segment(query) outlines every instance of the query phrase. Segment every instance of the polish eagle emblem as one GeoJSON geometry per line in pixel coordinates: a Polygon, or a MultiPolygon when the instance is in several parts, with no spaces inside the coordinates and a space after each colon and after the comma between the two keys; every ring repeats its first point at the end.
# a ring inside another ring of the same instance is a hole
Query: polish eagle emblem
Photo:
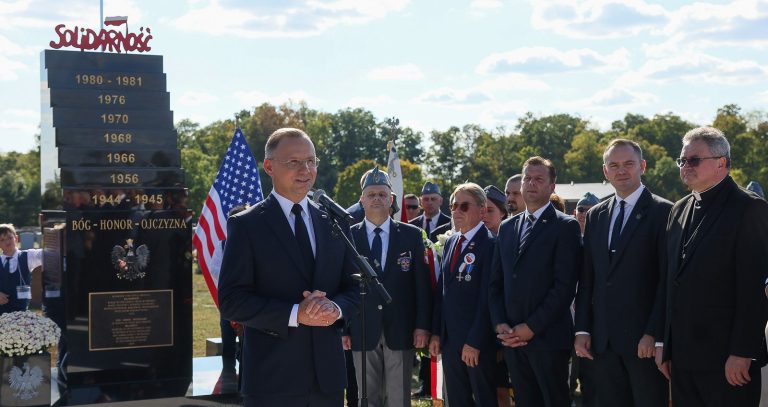
{"type": "Polygon", "coordinates": [[[17,366],[12,366],[9,373],[9,384],[14,393],[14,396],[22,400],[29,400],[39,395],[37,390],[43,382],[43,373],[39,366],[30,367],[29,363],[25,362],[23,365],[23,370],[17,366]]]}
{"type": "Polygon", "coordinates": [[[143,244],[134,249],[132,239],[126,239],[125,246],[115,245],[111,252],[111,257],[112,263],[117,271],[117,278],[131,281],[145,277],[146,273],[144,270],[148,265],[150,258],[150,252],[147,246],[143,244]]]}

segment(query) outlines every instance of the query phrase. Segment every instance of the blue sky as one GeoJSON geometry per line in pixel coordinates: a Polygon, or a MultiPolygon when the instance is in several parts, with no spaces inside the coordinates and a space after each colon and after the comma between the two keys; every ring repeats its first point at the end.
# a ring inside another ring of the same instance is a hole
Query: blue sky
{"type": "MultiPolygon", "coordinates": [[[[768,100],[768,0],[709,1],[705,2],[634,0],[553,1],[447,0],[190,0],[184,1],[104,0],[105,16],[126,15],[132,32],[143,26],[152,28],[151,54],[163,54],[175,122],[187,117],[204,125],[265,102],[306,101],[311,108],[332,112],[347,107],[365,107],[380,119],[396,115],[403,124],[425,131],[472,123],[487,127],[512,126],[526,110],[539,114],[570,113],[589,119],[595,127],[605,128],[628,112],[650,115],[672,111],[695,123],[710,124],[718,107],[735,102],[747,110],[764,110],[768,100]]],[[[53,28],[59,23],[98,28],[98,1],[0,0],[0,151],[25,151],[33,147],[33,137],[40,119],[40,53],[56,35],[53,28]]]]}

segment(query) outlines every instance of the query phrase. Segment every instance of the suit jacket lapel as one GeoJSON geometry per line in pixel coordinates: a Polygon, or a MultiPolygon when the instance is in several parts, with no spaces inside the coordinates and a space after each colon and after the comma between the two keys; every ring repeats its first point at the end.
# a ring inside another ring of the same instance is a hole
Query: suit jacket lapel
{"type": "Polygon", "coordinates": [[[398,225],[394,220],[390,220],[389,236],[388,241],[388,246],[386,255],[386,259],[385,270],[386,270],[385,277],[390,274],[392,274],[388,272],[393,271],[396,264],[396,256],[400,254],[398,242],[400,241],[400,230],[398,225]]]}
{"type": "Polygon", "coordinates": [[[649,205],[652,201],[651,193],[645,188],[632,210],[627,221],[622,230],[616,254],[611,257],[611,272],[613,271],[618,261],[622,256],[632,238],[633,234],[645,216],[649,205]]]}
{"type": "Polygon", "coordinates": [[[511,250],[503,250],[503,254],[504,253],[509,256],[512,256],[511,263],[513,268],[520,256],[518,251],[520,234],[522,226],[524,222],[524,216],[517,216],[511,221],[514,222],[511,226],[514,231],[511,241],[510,247],[515,249],[511,250]]]}
{"type": "Polygon", "coordinates": [[[300,274],[308,285],[311,280],[310,276],[306,273],[307,268],[303,263],[299,255],[300,251],[299,247],[290,225],[276,198],[270,194],[261,209],[267,214],[265,221],[268,226],[273,230],[274,234],[281,243],[285,247],[291,261],[296,267],[300,274]]]}
{"type": "Polygon", "coordinates": [[[592,241],[591,245],[597,249],[593,251],[593,254],[595,261],[604,266],[608,267],[610,263],[608,234],[609,234],[611,214],[611,209],[614,203],[615,197],[603,206],[597,214],[597,220],[596,229],[594,232],[590,232],[590,237],[594,236],[596,238],[592,241]]]}
{"type": "MultiPolygon", "coordinates": [[[[727,183],[719,193],[715,196],[702,220],[700,228],[689,244],[686,251],[686,256],[682,260],[680,266],[680,272],[682,270],[697,248],[702,240],[707,234],[709,230],[722,213],[726,206],[725,202],[731,194],[736,185],[731,178],[727,178],[721,182],[727,183]]],[[[688,227],[695,227],[695,225],[691,225],[688,227]]]]}

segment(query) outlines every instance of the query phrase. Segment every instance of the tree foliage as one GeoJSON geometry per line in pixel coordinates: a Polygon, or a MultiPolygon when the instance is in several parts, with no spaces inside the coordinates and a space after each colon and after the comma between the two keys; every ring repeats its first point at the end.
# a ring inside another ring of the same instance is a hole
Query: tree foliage
{"type": "MultiPolygon", "coordinates": [[[[363,108],[348,108],[333,112],[325,112],[310,108],[303,102],[279,105],[265,103],[204,126],[187,119],[177,122],[178,141],[190,196],[188,207],[198,214],[236,128],[240,126],[260,167],[261,180],[265,194],[272,190],[271,181],[263,171],[264,147],[269,134],[280,127],[293,127],[305,130],[313,140],[320,163],[316,187],[332,192],[341,204],[353,204],[359,197],[359,177],[378,162],[383,170],[388,153],[387,143],[395,138],[402,165],[406,193],[418,193],[426,179],[436,182],[446,196],[459,182],[472,181],[484,186],[491,184],[502,187],[509,176],[520,172],[523,162],[532,155],[539,155],[551,159],[557,167],[559,183],[602,181],[602,152],[609,141],[615,138],[627,138],[640,142],[647,165],[643,181],[653,192],[675,201],[687,193],[674,161],[680,154],[682,136],[693,127],[706,124],[719,128],[725,133],[731,145],[733,178],[743,185],[752,180],[758,181],[765,189],[768,185],[768,113],[761,111],[743,112],[737,104],[728,104],[718,109],[713,123],[692,123],[671,111],[649,117],[629,112],[602,132],[587,120],[566,113],[540,116],[529,113],[522,116],[511,130],[505,128],[487,129],[473,123],[424,133],[403,125],[394,117],[376,118],[372,112],[363,108]]],[[[21,225],[34,225],[40,208],[39,149],[24,153],[13,152],[0,154],[0,213],[3,219],[21,225]]]]}

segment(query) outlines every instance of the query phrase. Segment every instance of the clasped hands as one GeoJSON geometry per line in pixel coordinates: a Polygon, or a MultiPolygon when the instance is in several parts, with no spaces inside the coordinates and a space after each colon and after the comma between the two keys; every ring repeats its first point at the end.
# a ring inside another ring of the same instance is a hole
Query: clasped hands
{"type": "Polygon", "coordinates": [[[340,312],[338,308],[331,300],[326,297],[326,293],[322,291],[316,290],[312,292],[306,291],[303,292],[304,299],[300,302],[297,317],[297,322],[302,325],[313,326],[330,326],[339,318],[340,312]]]}
{"type": "Polygon", "coordinates": [[[518,324],[514,327],[510,327],[508,323],[501,323],[496,326],[497,337],[503,346],[514,348],[524,346],[533,338],[534,332],[530,329],[526,323],[522,323],[518,324]]]}

